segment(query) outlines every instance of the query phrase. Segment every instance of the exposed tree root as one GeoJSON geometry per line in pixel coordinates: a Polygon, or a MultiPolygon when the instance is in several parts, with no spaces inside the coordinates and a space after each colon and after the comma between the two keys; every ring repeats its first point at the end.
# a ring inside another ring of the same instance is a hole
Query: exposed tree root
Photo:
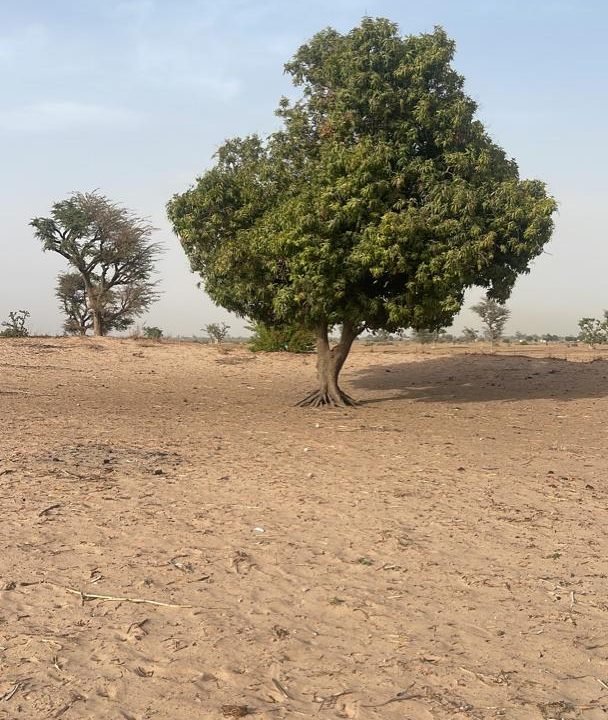
{"type": "Polygon", "coordinates": [[[328,391],[315,390],[296,404],[299,407],[309,407],[313,408],[326,407],[357,407],[357,402],[347,394],[341,390],[336,393],[332,393],[328,391]]]}
{"type": "Polygon", "coordinates": [[[317,329],[317,376],[319,385],[317,389],[300,401],[296,406],[313,408],[326,407],[333,407],[340,408],[357,406],[355,400],[341,390],[338,384],[338,378],[354,340],[362,329],[345,320],[343,324],[339,342],[331,348],[328,335],[329,325],[325,322],[320,324],[317,329]]]}

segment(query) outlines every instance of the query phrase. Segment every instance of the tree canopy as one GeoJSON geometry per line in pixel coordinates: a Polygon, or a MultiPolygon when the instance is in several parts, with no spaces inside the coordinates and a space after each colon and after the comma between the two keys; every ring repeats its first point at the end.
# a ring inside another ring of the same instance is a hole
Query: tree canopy
{"type": "Polygon", "coordinates": [[[56,296],[60,303],[60,308],[65,316],[63,327],[65,333],[72,334],[86,335],[88,330],[92,328],[93,323],[91,311],[87,303],[86,288],[82,275],[78,272],[64,272],[57,277],[56,296]]]}
{"type": "Polygon", "coordinates": [[[216,303],[242,316],[271,325],[297,323],[316,331],[320,388],[305,401],[309,404],[348,404],[351,400],[338,388],[338,375],[353,341],[362,330],[435,329],[450,325],[463,303],[465,289],[476,284],[487,289],[490,298],[505,301],[520,273],[528,272],[530,261],[540,254],[552,231],[552,215],[556,206],[540,180],[520,180],[517,165],[488,135],[475,114],[477,105],[464,91],[464,78],[453,69],[454,44],[440,27],[427,34],[401,36],[396,25],[388,20],[367,18],[345,35],[329,27],[300,48],[285,69],[302,92],[298,101],[281,100],[277,112],[283,126],[264,139],[256,135],[228,140],[217,152],[216,162],[188,191],[174,196],[168,206],[168,214],[195,271],[201,274],[206,291],[216,303]],[[341,340],[333,349],[328,344],[328,329],[341,325],[341,340]]]}
{"type": "Polygon", "coordinates": [[[84,333],[92,325],[95,335],[104,335],[112,329],[122,330],[130,326],[157,298],[156,283],[152,278],[155,262],[159,254],[159,246],[149,241],[154,228],[148,222],[134,215],[97,192],[72,194],[69,198],[53,205],[50,217],[32,219],[31,224],[45,251],[56,252],[68,260],[74,271],[59,276],[56,294],[67,317],[65,331],[84,333]]]}

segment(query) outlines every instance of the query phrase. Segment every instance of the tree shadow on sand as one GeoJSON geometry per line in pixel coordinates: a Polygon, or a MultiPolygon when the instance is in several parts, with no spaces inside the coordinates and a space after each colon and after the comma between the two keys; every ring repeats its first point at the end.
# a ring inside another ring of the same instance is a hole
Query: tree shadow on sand
{"type": "Polygon", "coordinates": [[[608,360],[597,360],[589,362],[576,362],[552,358],[537,358],[520,356],[478,355],[463,355],[369,367],[349,374],[349,383],[353,388],[385,393],[380,397],[357,398],[362,405],[405,399],[430,402],[464,403],[471,402],[516,401],[551,399],[558,401],[569,401],[584,398],[602,398],[608,395],[608,360]]]}

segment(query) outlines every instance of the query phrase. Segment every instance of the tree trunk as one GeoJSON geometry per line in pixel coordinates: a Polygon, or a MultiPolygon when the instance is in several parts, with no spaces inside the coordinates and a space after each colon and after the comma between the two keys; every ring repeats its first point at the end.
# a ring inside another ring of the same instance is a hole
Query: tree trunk
{"type": "Polygon", "coordinates": [[[93,332],[94,336],[104,336],[104,331],[102,319],[102,313],[98,310],[94,309],[92,310],[93,328],[93,332]]]}
{"type": "Polygon", "coordinates": [[[302,407],[316,407],[329,406],[340,407],[355,406],[356,402],[340,389],[338,381],[340,372],[349,354],[352,344],[359,332],[353,324],[345,322],[342,327],[341,337],[337,345],[332,348],[329,342],[327,324],[320,325],[317,329],[317,373],[319,386],[320,387],[297,404],[302,407]]]}
{"type": "Polygon", "coordinates": [[[100,295],[99,290],[95,288],[87,277],[83,274],[87,298],[93,321],[93,336],[101,336],[105,335],[105,330],[103,326],[103,317],[100,299],[100,295]]]}

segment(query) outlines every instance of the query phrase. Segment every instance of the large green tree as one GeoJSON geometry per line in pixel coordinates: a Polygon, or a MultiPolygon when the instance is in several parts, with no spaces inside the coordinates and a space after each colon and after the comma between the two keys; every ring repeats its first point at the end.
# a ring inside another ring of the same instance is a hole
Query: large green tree
{"type": "Polygon", "coordinates": [[[439,27],[429,34],[401,36],[396,25],[386,19],[366,19],[346,35],[327,28],[301,47],[285,68],[303,94],[294,103],[282,98],[277,112],[283,127],[263,140],[256,135],[228,140],[218,151],[215,165],[200,177],[195,186],[169,201],[168,214],[194,269],[202,276],[205,289],[214,301],[233,312],[267,324],[297,323],[316,331],[319,387],[300,403],[306,405],[348,405],[353,401],[339,388],[338,377],[355,338],[363,330],[448,327],[462,305],[466,288],[477,285],[487,288],[490,297],[505,301],[515,282],[550,238],[555,203],[539,180],[520,180],[516,163],[492,141],[475,115],[477,105],[463,90],[463,79],[451,66],[455,45],[439,27]],[[340,340],[331,347],[329,330],[341,326],[340,340]]]}
{"type": "Polygon", "coordinates": [[[153,278],[155,262],[160,252],[159,246],[150,240],[154,228],[147,222],[97,192],[89,193],[74,193],[67,199],[54,204],[49,217],[37,217],[30,222],[45,251],[55,252],[64,257],[73,268],[73,272],[60,276],[57,293],[69,320],[77,319],[74,328],[81,332],[92,324],[94,335],[104,335],[114,329],[123,330],[130,326],[157,299],[156,282],[153,278]]]}

